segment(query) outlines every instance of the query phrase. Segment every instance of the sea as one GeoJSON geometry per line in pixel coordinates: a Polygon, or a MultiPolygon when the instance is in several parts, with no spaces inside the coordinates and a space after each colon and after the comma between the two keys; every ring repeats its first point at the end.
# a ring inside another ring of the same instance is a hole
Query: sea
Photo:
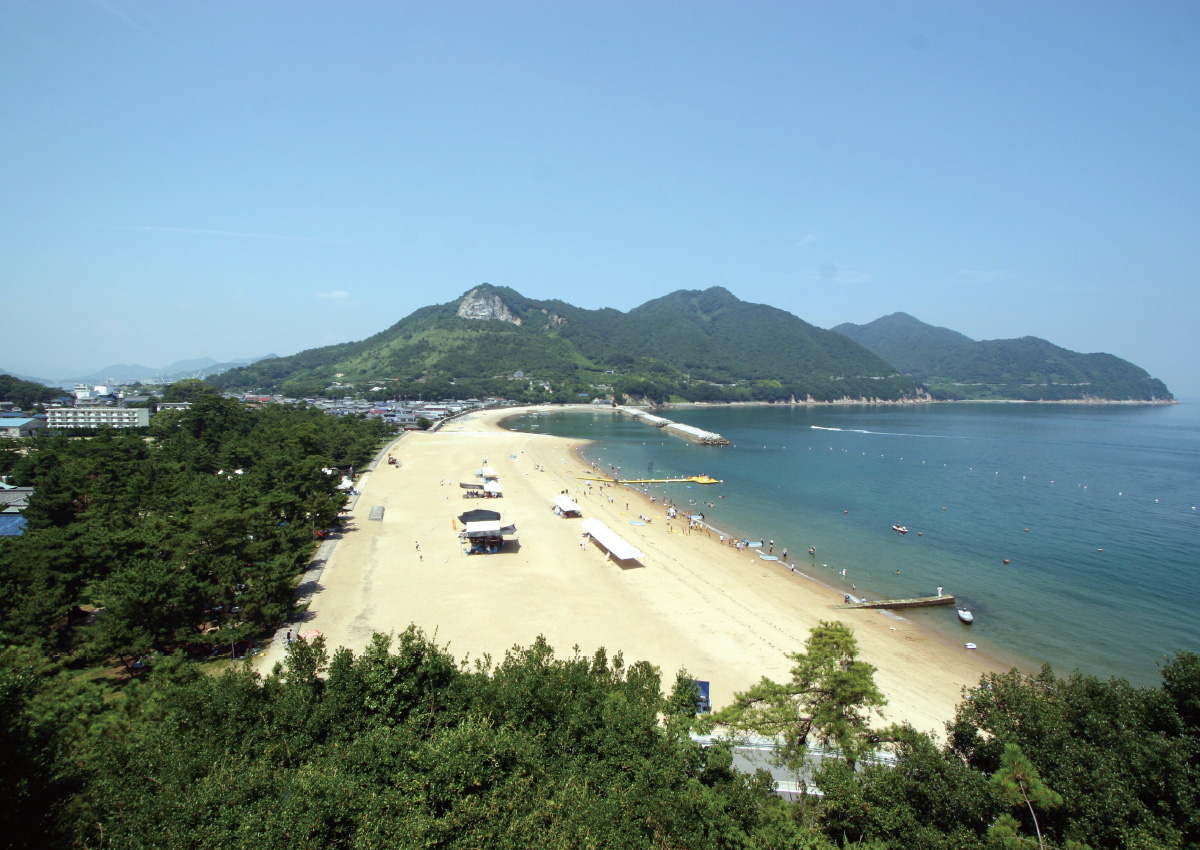
{"type": "Polygon", "coordinates": [[[668,479],[704,474],[723,480],[717,486],[682,483],[646,485],[650,494],[703,514],[706,522],[728,534],[758,541],[801,571],[845,593],[877,600],[931,596],[941,587],[976,617],[968,627],[947,607],[905,611],[904,616],[957,642],[970,642],[1028,671],[1049,663],[1058,672],[1122,677],[1138,685],[1159,685],[1159,665],[1176,651],[1200,651],[1200,403],[1155,406],[1012,403],[957,403],[928,405],[706,406],[671,408],[667,418],[721,434],[732,442],[726,447],[703,447],[608,410],[555,410],[506,420],[507,428],[590,440],[584,457],[620,477],[668,479]]]}

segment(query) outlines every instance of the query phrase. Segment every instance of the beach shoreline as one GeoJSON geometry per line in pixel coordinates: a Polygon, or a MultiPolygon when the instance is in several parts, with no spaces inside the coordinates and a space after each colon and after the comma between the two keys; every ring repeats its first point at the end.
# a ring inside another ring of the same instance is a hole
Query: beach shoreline
{"type": "MultiPolygon", "coordinates": [[[[596,473],[586,462],[587,441],[505,430],[501,421],[536,409],[511,408],[468,413],[432,432],[412,432],[392,448],[399,465],[381,464],[365,483],[352,516],[355,529],[338,542],[298,631],[320,630],[331,649],[343,646],[360,653],[375,632],[396,633],[414,623],[459,658],[500,660],[506,651],[544,636],[559,655],[600,649],[657,665],[668,688],[678,670],[711,683],[713,704],[718,708],[765,676],[780,681],[789,678],[789,653],[802,651],[809,630],[823,620],[840,620],[854,629],[862,658],[877,668],[876,680],[890,701],[883,717],[941,736],[965,689],[977,684],[982,673],[1009,669],[999,658],[967,650],[906,619],[873,611],[836,609],[843,595],[815,577],[720,543],[717,533],[686,532],[686,523],[667,521],[662,503],[630,487],[589,486],[582,478],[596,473]],[[465,555],[458,539],[458,513],[477,507],[501,510],[504,524],[517,524],[518,541],[497,555],[465,555]],[[596,543],[581,539],[580,520],[559,518],[550,510],[553,497],[564,490],[580,503],[585,517],[596,518],[645,554],[635,564],[612,561],[596,543]],[[495,500],[463,499],[459,482],[475,480],[474,471],[485,464],[497,469],[505,496],[495,500]],[[369,510],[384,507],[383,521],[367,521],[369,510]]],[[[284,655],[278,640],[257,661],[265,673],[284,655]]]]}

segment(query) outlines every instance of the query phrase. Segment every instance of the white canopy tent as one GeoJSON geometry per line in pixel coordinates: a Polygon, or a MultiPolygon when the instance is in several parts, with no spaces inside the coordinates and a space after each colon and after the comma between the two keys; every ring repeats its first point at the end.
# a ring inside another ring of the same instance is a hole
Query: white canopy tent
{"type": "Polygon", "coordinates": [[[502,487],[498,481],[493,479],[489,479],[485,483],[483,488],[486,493],[498,496],[503,494],[502,487]]]}
{"type": "Polygon", "coordinates": [[[498,475],[494,469],[490,467],[484,467],[476,472],[477,474],[484,479],[494,479],[498,478],[498,475]]]}
{"type": "Polygon", "coordinates": [[[555,495],[553,504],[562,514],[581,513],[581,508],[574,500],[562,493],[555,495]]]}
{"type": "Polygon", "coordinates": [[[643,553],[635,547],[624,540],[602,522],[594,518],[584,519],[583,530],[608,550],[609,555],[620,560],[635,560],[643,557],[643,553]]]}
{"type": "Polygon", "coordinates": [[[479,537],[499,537],[501,534],[501,525],[499,520],[485,520],[476,522],[468,522],[461,536],[470,538],[479,537]]]}

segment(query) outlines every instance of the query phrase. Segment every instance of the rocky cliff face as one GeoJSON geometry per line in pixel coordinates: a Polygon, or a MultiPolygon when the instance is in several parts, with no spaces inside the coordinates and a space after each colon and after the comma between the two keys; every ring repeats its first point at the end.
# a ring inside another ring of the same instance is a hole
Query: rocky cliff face
{"type": "Polygon", "coordinates": [[[511,312],[498,295],[479,295],[477,290],[473,290],[464,296],[458,307],[457,314],[460,318],[475,320],[498,320],[518,325],[522,324],[522,320],[511,312]]]}

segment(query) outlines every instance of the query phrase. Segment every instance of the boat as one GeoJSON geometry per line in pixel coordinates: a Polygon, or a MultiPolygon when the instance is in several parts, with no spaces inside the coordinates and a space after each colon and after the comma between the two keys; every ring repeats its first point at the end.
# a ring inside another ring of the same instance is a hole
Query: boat
{"type": "Polygon", "coordinates": [[[903,534],[909,533],[907,527],[898,525],[893,525],[892,527],[894,531],[903,534]]]}
{"type": "Polygon", "coordinates": [[[973,650],[977,649],[977,645],[973,643],[965,643],[965,648],[969,650],[973,650]]]}
{"type": "Polygon", "coordinates": [[[957,614],[962,623],[969,624],[973,623],[974,618],[972,613],[968,610],[964,609],[958,609],[957,614]]]}

